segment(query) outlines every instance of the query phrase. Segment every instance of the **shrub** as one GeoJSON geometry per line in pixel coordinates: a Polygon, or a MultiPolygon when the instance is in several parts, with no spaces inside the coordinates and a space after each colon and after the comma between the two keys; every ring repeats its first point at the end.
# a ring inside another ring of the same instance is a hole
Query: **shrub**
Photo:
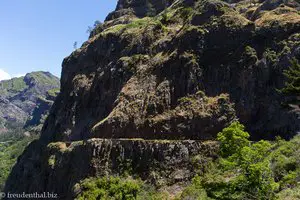
{"type": "Polygon", "coordinates": [[[249,147],[243,147],[237,157],[237,162],[240,173],[241,172],[237,179],[236,183],[238,188],[244,191],[246,196],[254,196],[259,199],[270,199],[274,198],[274,192],[278,187],[274,180],[270,166],[270,161],[268,157],[270,153],[271,147],[270,143],[266,141],[261,141],[256,143],[249,147]]]}
{"type": "Polygon", "coordinates": [[[274,145],[275,147],[270,157],[271,163],[271,168],[273,172],[274,179],[280,184],[280,190],[284,190],[288,188],[298,187],[297,186],[297,185],[300,179],[300,162],[299,157],[300,136],[297,136],[290,141],[285,141],[281,140],[277,141],[274,145]]]}
{"type": "Polygon", "coordinates": [[[284,74],[287,79],[287,82],[285,83],[285,87],[278,91],[287,96],[291,97],[293,98],[286,103],[300,105],[300,99],[299,101],[300,93],[300,64],[299,64],[297,59],[293,59],[291,62],[292,65],[291,66],[289,69],[284,71],[284,74]]]}
{"type": "Polygon", "coordinates": [[[81,184],[82,191],[77,198],[79,200],[83,200],[88,199],[90,200],[103,199],[128,200],[135,199],[137,198],[137,195],[140,190],[140,184],[138,181],[134,180],[123,180],[117,177],[105,177],[103,178],[95,178],[85,179],[81,184]]]}
{"type": "Polygon", "coordinates": [[[214,175],[206,176],[203,182],[204,187],[208,192],[209,196],[218,199],[273,199],[278,186],[275,182],[273,176],[270,166],[270,154],[272,146],[270,142],[264,141],[260,141],[251,145],[249,139],[249,134],[244,131],[244,126],[238,122],[234,122],[229,127],[224,129],[221,133],[218,134],[218,140],[221,142],[220,147],[221,155],[219,167],[219,175],[214,175]]]}
{"type": "Polygon", "coordinates": [[[243,147],[248,146],[249,146],[250,143],[248,139],[250,137],[249,133],[248,133],[244,131],[245,127],[241,124],[238,122],[234,122],[228,127],[218,134],[217,139],[221,143],[220,146],[220,153],[222,157],[227,157],[236,153],[240,152],[243,147]]]}
{"type": "Polygon", "coordinates": [[[202,200],[207,200],[211,199],[207,196],[207,194],[205,190],[201,184],[201,178],[198,176],[197,176],[192,180],[192,184],[184,189],[180,197],[180,199],[186,200],[185,199],[202,200]]]}

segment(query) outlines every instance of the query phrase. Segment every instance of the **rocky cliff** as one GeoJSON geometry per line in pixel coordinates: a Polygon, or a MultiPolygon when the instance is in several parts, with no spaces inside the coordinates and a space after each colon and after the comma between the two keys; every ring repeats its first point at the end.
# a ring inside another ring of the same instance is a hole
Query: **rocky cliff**
{"type": "Polygon", "coordinates": [[[54,96],[56,96],[60,86],[58,78],[47,72],[34,72],[26,74],[24,77],[14,78],[10,80],[0,81],[0,119],[2,126],[2,133],[9,129],[17,127],[30,126],[36,126],[42,124],[46,115],[54,101],[54,96]]]}
{"type": "MultiPolygon", "coordinates": [[[[210,139],[227,124],[237,118],[254,134],[252,138],[267,138],[275,134],[288,137],[299,129],[299,120],[296,112],[288,110],[281,105],[284,98],[276,90],[282,88],[285,81],[282,71],[290,66],[289,59],[300,57],[299,42],[299,4],[295,1],[278,1],[262,1],[253,5],[243,1],[231,4],[221,1],[176,1],[168,7],[166,3],[161,6],[154,6],[159,12],[163,6],[168,8],[153,17],[138,18],[142,15],[132,13],[128,24],[120,21],[126,14],[119,15],[117,19],[109,17],[105,23],[96,28],[95,33],[83,46],[64,60],[62,72],[62,91],[43,130],[43,139],[47,141],[69,141],[95,137],[116,138],[181,138],[210,139]]],[[[141,7],[143,11],[147,10],[147,4],[140,5],[134,1],[119,1],[116,12],[129,8],[134,10],[141,7]]],[[[164,1],[158,1],[154,4],[147,0],[150,5],[161,5],[164,1]]]]}
{"type": "Polygon", "coordinates": [[[173,0],[158,0],[160,1],[154,0],[140,0],[142,1],[136,0],[131,1],[129,0],[119,0],[117,4],[116,10],[108,15],[106,19],[106,21],[122,17],[125,15],[129,15],[138,17],[140,18],[148,16],[154,16],[158,14],[173,3],[175,1],[173,0]]]}
{"type": "MultiPolygon", "coordinates": [[[[103,24],[96,27],[88,41],[63,61],[61,84],[62,88],[43,127],[41,139],[29,146],[16,165],[6,185],[6,191],[34,191],[36,187],[40,191],[51,190],[63,196],[67,196],[76,182],[89,176],[109,174],[123,166],[116,161],[118,156],[123,155],[137,166],[141,165],[136,155],[146,158],[141,163],[150,163],[163,162],[162,166],[175,164],[177,170],[187,171],[188,162],[178,165],[164,160],[182,159],[178,156],[178,152],[195,152],[207,155],[198,149],[201,142],[185,142],[186,139],[203,140],[214,139],[217,133],[233,121],[239,119],[253,135],[252,139],[271,138],[277,135],[288,138],[295,134],[300,128],[299,111],[286,108],[282,104],[285,98],[276,90],[283,87],[285,82],[283,71],[289,67],[291,58],[300,59],[300,27],[299,2],[292,0],[229,1],[209,0],[202,1],[190,0],[166,1],[162,0],[134,1],[120,0],[115,12],[111,13],[103,24]],[[154,139],[169,139],[174,141],[177,150],[173,152],[174,144],[163,145],[154,139]],[[119,138],[137,138],[148,139],[134,142],[128,139],[124,141],[119,138]],[[72,149],[81,139],[85,141],[72,149]],[[90,138],[105,138],[114,140],[94,139],[90,138]]],[[[169,165],[165,175],[170,176],[172,170],[169,165]]],[[[162,171],[160,166],[154,166],[155,170],[162,171]]],[[[184,157],[191,157],[189,153],[184,153],[184,157]]],[[[141,168],[148,175],[148,171],[141,168]]]]}
{"type": "Polygon", "coordinates": [[[43,146],[38,142],[33,142],[27,149],[19,160],[17,165],[13,169],[14,173],[10,176],[10,180],[18,180],[18,185],[16,182],[8,181],[6,186],[8,190],[18,193],[26,192],[31,193],[49,191],[53,191],[58,194],[59,199],[73,199],[80,191],[77,184],[82,180],[87,177],[115,175],[121,176],[127,173],[137,177],[147,180],[158,187],[167,184],[171,185],[175,183],[189,180],[196,174],[195,161],[202,162],[204,168],[208,161],[216,158],[216,154],[217,144],[213,142],[179,141],[155,141],[133,140],[118,140],[93,139],[83,142],[75,142],[71,144],[60,142],[56,143],[52,143],[47,146],[43,146]],[[197,157],[200,153],[203,157],[197,157]],[[30,165],[27,161],[31,160],[30,165]]]}

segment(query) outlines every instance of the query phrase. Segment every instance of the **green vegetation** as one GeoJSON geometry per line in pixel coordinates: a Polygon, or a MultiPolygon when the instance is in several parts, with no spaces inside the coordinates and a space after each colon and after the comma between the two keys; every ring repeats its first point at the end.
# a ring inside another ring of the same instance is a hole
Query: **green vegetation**
{"type": "MultiPolygon", "coordinates": [[[[144,34],[149,34],[148,28],[150,27],[157,30],[163,30],[167,29],[165,27],[159,19],[155,18],[145,17],[146,18],[138,19],[137,19],[130,23],[124,26],[124,29],[127,34],[135,34],[139,34],[144,32],[144,34]]],[[[139,37],[138,35],[136,36],[139,37]]]]}
{"type": "Polygon", "coordinates": [[[105,30],[100,34],[105,35],[107,35],[109,33],[116,33],[120,32],[124,30],[126,30],[126,32],[130,32],[137,31],[144,28],[149,25],[153,21],[152,18],[148,17],[144,17],[146,18],[136,19],[131,22],[132,23],[126,24],[119,24],[111,27],[105,30]]]}
{"type": "Polygon", "coordinates": [[[200,176],[196,176],[192,181],[192,184],[184,189],[179,198],[177,199],[185,199],[202,200],[209,200],[212,199],[207,196],[207,193],[201,184],[201,180],[200,176]]]}
{"type": "Polygon", "coordinates": [[[53,168],[54,167],[56,162],[56,158],[55,155],[51,155],[48,161],[48,165],[53,168]]]}
{"type": "Polygon", "coordinates": [[[291,198],[298,199],[299,195],[300,162],[299,158],[300,136],[296,136],[292,141],[286,141],[279,139],[275,142],[270,142],[262,140],[258,142],[252,143],[248,140],[249,134],[244,131],[244,126],[237,122],[235,122],[218,134],[218,139],[220,142],[220,158],[212,164],[209,171],[203,175],[196,176],[191,185],[184,190],[181,196],[183,200],[188,197],[191,199],[204,199],[208,198],[217,199],[285,199],[291,198]]]}
{"type": "Polygon", "coordinates": [[[59,87],[59,79],[49,73],[41,72],[33,72],[26,75],[26,78],[22,77],[17,78],[13,78],[9,80],[5,80],[0,82],[0,95],[11,97],[9,96],[17,95],[15,94],[23,91],[31,87],[30,84],[36,83],[40,84],[57,86],[58,89],[59,87]],[[30,82],[28,84],[27,80],[28,81],[30,82]]]}
{"type": "Polygon", "coordinates": [[[127,200],[136,199],[141,187],[139,181],[133,180],[123,180],[119,178],[115,177],[109,177],[107,178],[100,178],[98,179],[92,178],[84,180],[81,184],[82,191],[83,191],[76,199],[81,200],[90,199],[88,200],[104,199],[127,200]]]}
{"type": "Polygon", "coordinates": [[[197,100],[195,99],[194,98],[189,96],[184,96],[186,97],[179,98],[178,101],[180,104],[184,104],[189,103],[197,100]]]}
{"type": "Polygon", "coordinates": [[[297,188],[292,189],[288,189],[284,190],[279,193],[278,192],[277,198],[281,200],[296,200],[300,199],[300,186],[295,187],[297,188]]]}
{"type": "Polygon", "coordinates": [[[245,146],[249,146],[249,142],[248,138],[250,137],[249,133],[245,132],[244,129],[245,127],[241,124],[237,122],[233,122],[230,126],[226,128],[220,133],[218,135],[217,140],[221,142],[220,147],[220,155],[224,157],[228,157],[237,153],[241,151],[241,149],[245,147],[245,146]]]}
{"type": "Polygon", "coordinates": [[[60,88],[55,88],[50,90],[46,93],[51,97],[55,97],[54,98],[59,94],[60,90],[60,88]]]}
{"type": "Polygon", "coordinates": [[[269,12],[262,13],[259,19],[255,22],[257,26],[262,27],[264,27],[280,29],[286,28],[286,29],[296,24],[300,21],[298,12],[292,8],[290,8],[285,6],[283,7],[279,7],[269,12]]]}
{"type": "Polygon", "coordinates": [[[28,73],[28,78],[30,78],[34,81],[40,84],[49,85],[58,85],[59,87],[58,83],[59,85],[59,80],[58,78],[54,76],[49,73],[41,72],[33,72],[29,74],[28,73]]]}
{"type": "Polygon", "coordinates": [[[179,19],[180,20],[184,20],[185,22],[188,21],[194,12],[194,10],[190,7],[179,7],[175,9],[172,8],[171,10],[170,8],[165,10],[160,16],[159,14],[159,18],[161,22],[162,23],[166,25],[168,24],[177,23],[179,19]]]}
{"type": "Polygon", "coordinates": [[[101,31],[101,35],[106,35],[110,33],[114,33],[119,32],[124,29],[125,25],[123,24],[117,24],[119,25],[115,25],[111,27],[110,26],[107,30],[106,28],[102,33],[101,31]]]}
{"type": "Polygon", "coordinates": [[[2,191],[6,180],[11,170],[17,159],[22,153],[27,145],[35,139],[38,137],[36,135],[28,137],[27,137],[20,133],[20,130],[15,130],[9,132],[5,134],[0,135],[0,187],[0,191],[2,191]]]}
{"type": "Polygon", "coordinates": [[[299,135],[294,138],[294,139],[290,141],[286,141],[279,139],[276,142],[273,146],[274,149],[270,155],[271,167],[275,181],[279,183],[280,188],[278,189],[283,190],[288,190],[292,188],[298,187],[298,192],[299,190],[299,182],[298,184],[300,177],[300,164],[299,153],[300,141],[300,137],[299,135]]]}
{"type": "Polygon", "coordinates": [[[179,11],[181,18],[185,20],[186,21],[188,21],[190,17],[191,17],[194,12],[193,8],[189,7],[185,8],[187,7],[182,7],[184,8],[179,9],[179,11]]]}
{"type": "Polygon", "coordinates": [[[28,87],[24,81],[23,78],[25,77],[21,77],[19,78],[14,78],[10,80],[1,81],[0,83],[1,93],[6,92],[4,91],[16,92],[20,92],[24,90],[28,87]]]}
{"type": "MultiPolygon", "coordinates": [[[[92,200],[100,199],[107,200],[165,200],[170,200],[168,191],[159,191],[154,187],[148,184],[147,184],[140,180],[136,180],[131,178],[122,178],[110,176],[111,177],[94,178],[90,178],[83,180],[80,184],[76,184],[73,189],[80,191],[76,198],[78,200],[83,200],[87,199],[92,200]]],[[[198,190],[196,193],[199,194],[198,190]]]]}
{"type": "Polygon", "coordinates": [[[161,19],[156,17],[143,17],[145,18],[137,19],[133,19],[132,22],[131,22],[127,24],[118,24],[110,27],[102,31],[100,35],[105,36],[110,33],[116,34],[127,34],[134,35],[138,38],[140,38],[142,37],[138,34],[146,34],[153,33],[147,29],[160,30],[166,31],[166,28],[161,21],[161,19]]]}
{"type": "Polygon", "coordinates": [[[300,103],[300,98],[299,100],[300,94],[300,65],[296,59],[294,59],[290,62],[292,63],[291,67],[287,70],[284,71],[284,75],[286,76],[287,80],[287,81],[284,88],[280,90],[281,93],[285,95],[293,97],[294,98],[287,103],[295,104],[299,105],[300,103]]]}
{"type": "Polygon", "coordinates": [[[135,20],[132,22],[126,25],[125,28],[127,29],[142,28],[152,21],[152,18],[148,17],[146,17],[144,18],[135,20]]]}
{"type": "Polygon", "coordinates": [[[88,26],[88,28],[86,32],[86,33],[90,34],[95,31],[97,31],[97,28],[101,25],[103,24],[98,20],[97,20],[95,21],[93,26],[88,26]]]}
{"type": "Polygon", "coordinates": [[[243,58],[246,62],[250,62],[248,63],[251,64],[249,63],[254,64],[256,63],[258,59],[256,50],[253,48],[249,46],[247,46],[245,47],[244,58],[243,58]]]}

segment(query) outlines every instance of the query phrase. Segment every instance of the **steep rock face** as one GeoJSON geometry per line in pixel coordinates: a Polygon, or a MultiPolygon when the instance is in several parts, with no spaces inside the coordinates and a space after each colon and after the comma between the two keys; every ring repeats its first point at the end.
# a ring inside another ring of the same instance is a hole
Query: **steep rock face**
{"type": "Polygon", "coordinates": [[[92,139],[85,142],[76,142],[67,144],[61,142],[48,144],[47,148],[37,141],[31,144],[25,151],[18,161],[19,165],[15,166],[6,185],[7,191],[21,192],[41,192],[50,191],[58,194],[59,199],[72,199],[76,193],[76,183],[87,177],[113,175],[121,175],[124,173],[128,173],[139,176],[144,180],[158,186],[167,184],[170,185],[180,182],[189,180],[195,175],[196,171],[195,165],[202,165],[203,170],[210,160],[215,159],[218,146],[215,142],[177,141],[154,141],[132,140],[112,140],[92,139]],[[11,180],[19,180],[17,184],[11,180]],[[198,157],[199,154],[203,156],[198,157]]]}
{"type": "MultiPolygon", "coordinates": [[[[50,107],[46,107],[42,105],[41,99],[48,99],[48,103],[53,104],[54,100],[49,93],[60,88],[59,79],[51,74],[47,72],[33,72],[27,74],[23,77],[13,79],[0,82],[0,119],[5,130],[9,125],[13,127],[15,126],[19,126],[21,127],[25,125],[28,126],[26,123],[29,118],[34,117],[35,110],[40,109],[42,113],[47,114],[45,113],[49,111],[50,107]]],[[[41,122],[30,124],[30,125],[34,126],[40,124],[41,122]]]]}
{"type": "MultiPolygon", "coordinates": [[[[63,61],[62,91],[43,130],[43,140],[48,141],[64,141],[98,137],[117,137],[168,138],[178,139],[183,138],[207,139],[212,137],[225,126],[235,119],[234,113],[247,126],[248,130],[254,133],[253,138],[266,138],[276,134],[287,137],[299,130],[299,121],[297,113],[282,107],[281,102],[285,99],[275,90],[284,86],[283,70],[289,66],[289,59],[298,56],[300,21],[299,12],[288,4],[266,10],[261,9],[268,1],[251,6],[242,1],[236,4],[230,4],[220,1],[177,1],[162,13],[152,18],[133,19],[129,24],[106,24],[105,28],[91,38],[80,48],[63,61]],[[204,101],[197,99],[196,109],[191,109],[189,104],[181,104],[180,100],[203,90],[210,100],[204,101]],[[218,99],[222,93],[229,95],[224,101],[211,105],[212,99],[218,99]],[[212,111],[205,114],[194,114],[210,106],[212,111]],[[177,113],[176,108],[184,110],[182,114],[177,113]],[[158,121],[164,122],[160,126],[158,121]],[[222,108],[223,104],[228,105],[222,108]]],[[[131,6],[125,1],[120,1],[118,8],[131,6]]]]}
{"type": "Polygon", "coordinates": [[[7,121],[12,121],[18,124],[25,123],[23,122],[27,120],[28,114],[20,108],[17,106],[9,102],[10,101],[2,97],[0,97],[0,107],[4,108],[0,111],[1,113],[1,125],[2,131],[0,132],[4,132],[6,131],[7,121]]]}
{"type": "Polygon", "coordinates": [[[54,88],[48,91],[47,91],[45,96],[38,96],[37,100],[36,101],[36,105],[37,105],[31,113],[31,115],[27,120],[24,127],[26,128],[29,127],[34,127],[38,130],[41,130],[43,125],[50,110],[50,109],[54,102],[56,97],[59,93],[59,88],[54,88]]]}
{"type": "Polygon", "coordinates": [[[118,138],[135,137],[163,139],[213,139],[219,131],[231,121],[235,119],[235,112],[233,106],[230,102],[228,96],[223,95],[213,98],[207,98],[204,93],[198,92],[197,94],[179,99],[179,103],[175,108],[165,111],[157,115],[157,109],[161,109],[155,104],[150,104],[146,111],[141,112],[140,108],[143,107],[144,102],[138,101],[126,104],[119,104],[109,116],[94,126],[91,133],[93,137],[114,137],[118,138]],[[156,114],[154,117],[146,117],[152,114],[156,114]]]}

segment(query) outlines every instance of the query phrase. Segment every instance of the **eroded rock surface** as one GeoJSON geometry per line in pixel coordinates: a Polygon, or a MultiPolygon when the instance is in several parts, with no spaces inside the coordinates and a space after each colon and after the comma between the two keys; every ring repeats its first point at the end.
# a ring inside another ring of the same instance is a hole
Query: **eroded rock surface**
{"type": "Polygon", "coordinates": [[[25,151],[14,168],[6,185],[6,190],[21,193],[24,191],[30,193],[50,191],[58,194],[59,199],[73,199],[75,184],[81,180],[88,177],[99,176],[131,174],[157,186],[166,185],[172,185],[184,181],[190,180],[195,174],[197,169],[195,165],[202,165],[203,170],[209,162],[216,158],[218,146],[216,142],[178,141],[158,141],[126,140],[92,139],[85,142],[76,142],[67,144],[62,142],[52,143],[46,146],[37,141],[32,143],[25,151]],[[14,180],[18,180],[18,185],[14,180]]]}

